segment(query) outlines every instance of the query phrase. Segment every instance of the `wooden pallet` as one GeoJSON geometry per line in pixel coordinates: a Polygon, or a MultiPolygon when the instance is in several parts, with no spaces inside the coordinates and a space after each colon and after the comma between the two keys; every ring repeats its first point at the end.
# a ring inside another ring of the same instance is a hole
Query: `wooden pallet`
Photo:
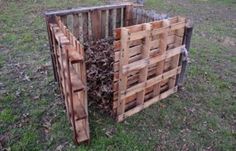
{"type": "Polygon", "coordinates": [[[115,36],[116,41],[114,42],[115,52],[114,77],[113,89],[114,91],[114,97],[113,110],[116,114],[117,119],[119,122],[158,101],[165,98],[171,94],[177,91],[176,81],[176,77],[181,71],[181,67],[179,63],[180,54],[184,51],[186,45],[182,45],[183,41],[184,31],[186,24],[186,19],[181,17],[176,17],[159,21],[147,23],[116,29],[115,36]]]}
{"type": "Polygon", "coordinates": [[[67,114],[74,132],[74,140],[78,143],[90,141],[87,103],[86,74],[84,50],[84,42],[93,41],[105,38],[112,37],[115,39],[114,44],[114,68],[113,89],[114,95],[112,103],[114,115],[119,123],[130,116],[167,97],[177,91],[179,83],[183,84],[184,73],[187,65],[186,58],[183,62],[185,47],[189,50],[192,28],[186,28],[186,19],[178,16],[173,18],[160,20],[161,16],[150,11],[145,10],[143,6],[139,6],[129,3],[118,4],[74,9],[49,12],[45,12],[53,68],[55,80],[58,82],[63,98],[64,97],[67,114]]]}
{"type": "Polygon", "coordinates": [[[72,125],[74,133],[74,140],[78,143],[89,141],[90,136],[89,131],[88,117],[87,102],[86,78],[86,73],[84,57],[84,52],[83,47],[66,27],[62,22],[60,17],[56,17],[56,24],[50,24],[49,27],[52,34],[52,40],[53,52],[55,60],[55,64],[57,69],[58,81],[63,96],[65,101],[66,111],[67,109],[67,115],[72,125]]]}

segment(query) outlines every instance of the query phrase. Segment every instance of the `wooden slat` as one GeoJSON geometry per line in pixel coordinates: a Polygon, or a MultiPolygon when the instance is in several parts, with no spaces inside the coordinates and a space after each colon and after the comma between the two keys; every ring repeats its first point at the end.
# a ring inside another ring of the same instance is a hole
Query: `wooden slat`
{"type": "Polygon", "coordinates": [[[83,16],[81,12],[79,15],[79,40],[82,44],[84,41],[84,37],[83,39],[84,34],[83,29],[83,22],[84,24],[83,20],[83,16]]]}
{"type": "Polygon", "coordinates": [[[87,119],[81,119],[83,120],[78,120],[75,122],[75,126],[78,131],[77,132],[77,137],[75,138],[78,143],[85,142],[89,140],[89,137],[87,133],[88,129],[87,130],[86,125],[87,119]]]}
{"type": "Polygon", "coordinates": [[[121,8],[121,22],[120,27],[123,27],[124,25],[124,8],[121,8]]]}
{"type": "MultiPolygon", "coordinates": [[[[126,105],[125,111],[126,110],[129,108],[130,108],[131,104],[136,104],[136,99],[137,95],[133,95],[127,98],[125,103],[126,105]]],[[[146,102],[150,99],[154,97],[152,97],[153,95],[153,87],[148,87],[150,88],[146,88],[145,91],[146,92],[145,97],[145,102],[146,102]]],[[[161,85],[161,92],[164,92],[167,88],[168,90],[168,85],[166,81],[163,81],[161,85]]],[[[117,98],[118,100],[117,96],[114,96],[113,103],[113,108],[116,109],[117,109],[117,98]]]]}
{"type": "Polygon", "coordinates": [[[64,10],[54,11],[50,11],[45,13],[46,16],[55,15],[61,15],[59,16],[71,14],[82,13],[91,11],[96,10],[102,10],[113,9],[124,8],[128,5],[132,5],[129,3],[122,3],[124,4],[120,4],[104,5],[91,7],[87,7],[72,9],[64,10]]]}
{"type": "Polygon", "coordinates": [[[82,61],[84,60],[83,56],[80,54],[78,53],[80,52],[75,50],[78,48],[71,46],[73,45],[68,45],[68,49],[67,47],[68,51],[68,56],[71,62],[75,62],[82,61]]]}
{"type": "Polygon", "coordinates": [[[61,20],[66,27],[67,25],[67,15],[63,15],[62,17],[61,15],[61,20]]]}
{"type": "Polygon", "coordinates": [[[91,14],[92,30],[92,34],[93,32],[92,37],[93,35],[93,40],[98,40],[101,36],[101,11],[99,10],[95,11],[92,11],[91,14]]]}
{"type": "MultiPolygon", "coordinates": [[[[142,52],[141,53],[142,58],[149,58],[150,54],[151,44],[151,25],[149,24],[145,24],[145,31],[146,31],[145,33],[144,48],[142,52]]],[[[148,75],[148,66],[146,66],[142,69],[141,70],[139,74],[139,82],[144,83],[142,82],[146,82],[148,75]]],[[[145,89],[144,89],[138,93],[137,96],[137,104],[143,106],[145,94],[145,89]]]]}
{"type": "MultiPolygon", "coordinates": [[[[127,42],[128,38],[128,30],[124,28],[121,31],[121,51],[122,49],[120,56],[120,70],[122,69],[123,65],[129,64],[128,63],[128,54],[127,52],[128,46],[127,42]]],[[[120,71],[119,73],[120,83],[119,85],[118,102],[117,114],[122,116],[123,112],[124,114],[125,108],[125,102],[122,98],[121,100],[122,95],[121,92],[125,90],[126,90],[127,86],[127,76],[123,75],[120,71]]]]}
{"type": "Polygon", "coordinates": [[[163,93],[158,96],[155,97],[148,101],[144,103],[144,106],[138,106],[126,112],[121,116],[122,115],[118,115],[118,122],[124,121],[123,120],[123,119],[131,116],[136,113],[137,113],[145,108],[146,108],[155,103],[163,99],[164,99],[170,95],[176,92],[177,92],[177,87],[170,89],[167,91],[163,93]]]}
{"type": "Polygon", "coordinates": [[[76,121],[79,120],[83,119],[87,117],[87,112],[86,114],[85,108],[86,108],[82,102],[83,101],[79,96],[77,93],[73,93],[74,107],[75,119],[76,121]]]}
{"type": "Polygon", "coordinates": [[[127,5],[125,8],[125,26],[133,25],[132,24],[132,10],[133,6],[131,5],[127,5]]]}
{"type": "MultiPolygon", "coordinates": [[[[173,43],[174,43],[175,39],[176,36],[174,35],[170,35],[169,37],[168,35],[167,42],[168,46],[169,45],[173,43]]],[[[120,45],[120,40],[118,40],[114,42],[114,46],[115,52],[116,52],[120,51],[120,47],[121,43],[120,45]]],[[[138,41],[129,41],[131,42],[127,41],[131,44],[129,45],[141,45],[142,44],[141,40],[136,40],[138,41]]],[[[156,40],[153,40],[151,43],[151,45],[152,49],[159,46],[160,45],[155,44],[159,41],[156,40]]]]}
{"type": "Polygon", "coordinates": [[[73,34],[78,40],[79,38],[79,18],[78,14],[74,14],[73,17],[73,34]]]}
{"type": "Polygon", "coordinates": [[[109,34],[109,11],[107,8],[106,12],[106,16],[105,29],[105,37],[108,38],[109,34]]]}
{"type": "MultiPolygon", "coordinates": [[[[168,32],[164,32],[166,33],[162,33],[160,36],[160,53],[162,54],[166,52],[167,48],[168,43],[167,45],[168,32]]],[[[165,65],[165,61],[164,60],[158,63],[158,67],[156,71],[156,75],[159,75],[163,73],[165,65]]],[[[160,91],[161,87],[161,83],[156,83],[158,84],[154,85],[154,90],[153,95],[156,96],[160,94],[161,90],[160,91]]],[[[164,20],[163,23],[164,28],[169,26],[170,24],[169,20],[164,20]]],[[[172,50],[168,51],[168,52],[172,52],[170,51],[172,50]]]]}
{"type": "Polygon", "coordinates": [[[88,40],[92,41],[93,40],[93,36],[92,33],[93,35],[92,25],[91,12],[88,12],[88,40]]]}
{"type": "Polygon", "coordinates": [[[162,53],[164,54],[160,55],[159,55],[155,57],[151,58],[148,59],[148,58],[143,59],[139,61],[126,65],[123,66],[122,69],[123,74],[125,74],[132,71],[137,70],[139,70],[143,68],[148,65],[151,65],[164,60],[165,59],[169,58],[181,53],[181,49],[185,47],[184,45],[181,46],[168,51],[162,53]]]}
{"type": "Polygon", "coordinates": [[[114,9],[112,11],[112,18],[113,16],[112,23],[112,30],[113,32],[116,28],[117,16],[117,11],[118,10],[114,9]]]}
{"type": "Polygon", "coordinates": [[[160,80],[165,80],[179,73],[180,73],[181,67],[179,67],[174,69],[173,69],[167,72],[162,74],[162,75],[157,76],[146,81],[147,82],[140,83],[130,88],[125,91],[119,92],[122,94],[120,98],[122,99],[126,99],[125,98],[135,94],[138,92],[142,91],[145,87],[149,87],[160,82],[162,81],[160,80]]]}

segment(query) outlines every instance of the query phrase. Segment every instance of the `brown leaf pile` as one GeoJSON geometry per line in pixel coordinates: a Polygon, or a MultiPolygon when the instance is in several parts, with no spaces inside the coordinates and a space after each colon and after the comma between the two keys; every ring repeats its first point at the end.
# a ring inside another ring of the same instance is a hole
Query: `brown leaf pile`
{"type": "Polygon", "coordinates": [[[86,67],[87,71],[87,78],[88,94],[88,98],[91,103],[103,108],[106,111],[111,111],[112,100],[113,96],[112,87],[113,75],[114,53],[113,44],[113,40],[111,39],[103,39],[89,44],[85,44],[86,67]]]}

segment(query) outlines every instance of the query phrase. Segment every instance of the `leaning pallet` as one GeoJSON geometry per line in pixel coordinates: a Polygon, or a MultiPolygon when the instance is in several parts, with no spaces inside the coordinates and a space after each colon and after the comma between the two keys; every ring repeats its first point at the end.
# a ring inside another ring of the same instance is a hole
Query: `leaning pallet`
{"type": "Polygon", "coordinates": [[[71,123],[74,133],[74,140],[78,143],[90,141],[88,117],[88,109],[87,90],[89,86],[87,84],[85,46],[85,42],[97,41],[106,38],[113,37],[114,40],[113,45],[114,50],[113,53],[113,81],[110,83],[113,88],[113,98],[109,101],[111,108],[108,109],[119,123],[126,118],[163,99],[176,92],[179,86],[183,84],[183,79],[186,68],[186,57],[191,38],[192,26],[188,26],[186,18],[180,16],[169,18],[164,15],[159,15],[152,11],[148,11],[137,5],[130,3],[117,4],[93,7],[87,7],[76,9],[46,12],[46,20],[51,51],[51,55],[55,79],[58,83],[65,102],[68,117],[71,123]]]}

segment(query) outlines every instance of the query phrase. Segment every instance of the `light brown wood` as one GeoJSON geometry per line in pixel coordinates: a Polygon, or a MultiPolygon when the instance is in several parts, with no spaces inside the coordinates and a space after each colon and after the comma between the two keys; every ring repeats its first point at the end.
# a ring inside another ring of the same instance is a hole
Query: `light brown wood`
{"type": "MultiPolygon", "coordinates": [[[[151,43],[151,24],[145,24],[145,36],[143,50],[141,53],[142,58],[147,59],[149,59],[150,55],[151,43]]],[[[139,83],[141,83],[146,82],[148,75],[148,63],[144,68],[140,70],[139,77],[139,83]]],[[[143,106],[145,94],[145,89],[144,89],[138,93],[137,96],[137,104],[143,106]]]]}
{"type": "MultiPolygon", "coordinates": [[[[159,39],[160,45],[160,54],[162,54],[166,52],[168,44],[167,41],[168,35],[168,31],[165,32],[160,35],[160,41],[159,39]]],[[[158,66],[156,71],[156,75],[159,75],[163,73],[165,65],[165,61],[164,60],[162,61],[157,63],[158,66]]],[[[158,84],[154,85],[154,89],[153,96],[156,96],[160,94],[161,90],[160,91],[161,87],[161,83],[156,83],[158,84]]],[[[162,25],[165,26],[161,29],[168,27],[170,24],[169,20],[164,20],[162,25]]],[[[169,51],[172,52],[174,51],[169,51]]]]}
{"type": "Polygon", "coordinates": [[[144,105],[145,106],[138,106],[124,113],[123,116],[118,115],[118,122],[120,122],[124,120],[122,119],[132,116],[134,114],[139,112],[145,108],[146,108],[155,103],[163,99],[164,99],[170,95],[176,92],[177,92],[177,88],[174,88],[170,89],[167,91],[163,93],[158,96],[155,97],[150,100],[145,102],[144,105]]]}
{"type": "MultiPolygon", "coordinates": [[[[121,62],[120,65],[120,70],[122,69],[123,65],[129,64],[128,63],[128,54],[127,52],[128,46],[127,42],[128,38],[128,30],[124,28],[121,31],[121,45],[120,62],[121,62]]],[[[118,96],[119,98],[118,103],[117,114],[122,116],[123,112],[124,114],[125,108],[125,101],[121,98],[122,96],[121,92],[125,90],[126,90],[127,86],[127,76],[123,74],[121,73],[123,72],[118,72],[120,73],[119,76],[120,81],[119,86],[119,92],[118,96]]]]}

